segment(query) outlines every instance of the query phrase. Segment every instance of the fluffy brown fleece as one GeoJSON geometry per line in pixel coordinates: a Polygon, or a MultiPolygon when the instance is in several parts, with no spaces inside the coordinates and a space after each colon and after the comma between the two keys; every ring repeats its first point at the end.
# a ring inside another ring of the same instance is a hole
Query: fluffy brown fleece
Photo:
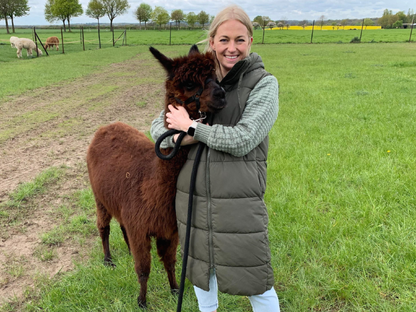
{"type": "MultiPolygon", "coordinates": [[[[109,247],[110,221],[113,217],[119,222],[124,238],[135,261],[135,269],[140,284],[139,307],[146,307],[147,282],[150,274],[151,254],[151,237],[156,238],[157,251],[167,273],[171,291],[175,292],[179,289],[175,276],[175,267],[178,242],[178,234],[174,204],[177,177],[186,159],[189,148],[183,146],[172,160],[162,160],[156,157],[154,144],[142,133],[130,126],[120,122],[101,127],[96,133],[87,151],[87,161],[89,176],[97,207],[97,225],[102,241],[105,264],[113,265],[109,247]]],[[[200,88],[204,90],[200,97],[201,111],[215,111],[222,108],[225,102],[225,94],[216,82],[214,60],[211,54],[200,54],[197,48],[193,45],[188,56],[169,59],[154,48],[149,48],[165,69],[167,74],[166,84],[165,112],[169,104],[178,105],[174,98],[176,97],[184,101],[197,92],[200,88]],[[213,79],[207,83],[207,78],[213,79]]],[[[185,107],[193,118],[200,116],[195,110],[195,102],[185,107]]],[[[172,149],[161,150],[165,154],[169,154],[172,149]]]]}
{"type": "Polygon", "coordinates": [[[57,52],[59,49],[59,41],[58,37],[54,36],[50,37],[48,37],[46,41],[44,46],[46,50],[55,46],[57,52]]]}

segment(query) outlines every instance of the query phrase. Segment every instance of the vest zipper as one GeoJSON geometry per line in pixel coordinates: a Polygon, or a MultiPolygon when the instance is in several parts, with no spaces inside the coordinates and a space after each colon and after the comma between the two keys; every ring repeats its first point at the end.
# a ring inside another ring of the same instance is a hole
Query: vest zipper
{"type": "Polygon", "coordinates": [[[209,164],[210,154],[210,150],[207,146],[208,150],[207,152],[206,169],[206,179],[207,201],[207,215],[208,225],[209,243],[209,247],[210,269],[212,269],[216,266],[214,266],[213,245],[212,221],[212,211],[211,202],[210,181],[210,172],[209,168],[210,168],[209,164]]]}

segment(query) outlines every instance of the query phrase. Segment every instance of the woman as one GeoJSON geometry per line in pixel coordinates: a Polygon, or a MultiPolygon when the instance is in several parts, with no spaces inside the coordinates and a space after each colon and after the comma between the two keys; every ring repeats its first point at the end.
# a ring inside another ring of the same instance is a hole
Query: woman
{"type": "MultiPolygon", "coordinates": [[[[207,144],[199,166],[194,199],[192,227],[187,272],[187,276],[194,286],[201,312],[215,312],[218,306],[217,290],[228,294],[249,296],[254,312],[272,312],[279,311],[279,301],[273,286],[274,282],[267,228],[268,222],[267,210],[263,198],[266,187],[266,166],[268,146],[268,133],[276,120],[278,112],[278,84],[276,78],[266,72],[260,56],[249,52],[253,41],[253,29],[248,15],[238,6],[230,6],[221,11],[212,22],[207,39],[208,43],[206,50],[215,54],[217,62],[217,73],[220,83],[226,91],[227,106],[213,117],[212,126],[192,121],[183,107],[176,109],[171,105],[166,115],[169,128],[184,131],[188,133],[181,145],[194,144],[177,180],[176,210],[181,247],[184,245],[187,214],[189,183],[197,148],[196,142],[201,142],[207,144]]],[[[165,111],[158,118],[152,122],[151,135],[155,140],[166,131],[163,123],[165,111]]],[[[178,135],[164,142],[163,148],[172,146],[178,135]]]]}

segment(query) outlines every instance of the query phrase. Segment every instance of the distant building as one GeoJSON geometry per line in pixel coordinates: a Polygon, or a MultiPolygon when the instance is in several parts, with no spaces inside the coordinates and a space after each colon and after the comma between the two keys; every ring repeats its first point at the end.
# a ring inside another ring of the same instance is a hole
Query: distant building
{"type": "MultiPolygon", "coordinates": [[[[402,26],[403,29],[410,28],[412,28],[412,23],[403,23],[402,26]]],[[[416,23],[413,23],[413,28],[416,28],[416,23]]]]}

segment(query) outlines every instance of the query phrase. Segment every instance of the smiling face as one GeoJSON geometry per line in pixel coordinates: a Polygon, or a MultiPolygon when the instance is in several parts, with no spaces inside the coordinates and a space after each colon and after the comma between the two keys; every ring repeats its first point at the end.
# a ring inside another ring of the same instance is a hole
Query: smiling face
{"type": "Polygon", "coordinates": [[[217,30],[215,36],[210,38],[210,45],[212,50],[215,51],[217,59],[218,59],[223,77],[227,74],[236,63],[248,56],[253,38],[254,37],[249,36],[246,26],[236,20],[228,20],[220,25],[217,30]]]}

